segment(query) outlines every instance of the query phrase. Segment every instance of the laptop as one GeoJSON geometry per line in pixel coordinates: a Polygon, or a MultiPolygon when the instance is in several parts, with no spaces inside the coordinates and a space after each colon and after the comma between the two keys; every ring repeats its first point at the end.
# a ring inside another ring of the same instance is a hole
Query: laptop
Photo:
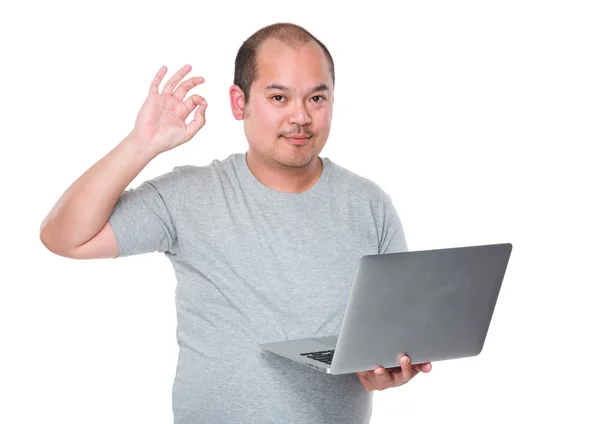
{"type": "Polygon", "coordinates": [[[259,344],[260,348],[325,373],[334,375],[373,370],[378,367],[394,368],[399,366],[398,355],[406,353],[414,364],[478,356],[482,351],[512,249],[512,243],[492,244],[394,253],[365,255],[359,259],[345,312],[338,335],[290,340],[259,344]]]}

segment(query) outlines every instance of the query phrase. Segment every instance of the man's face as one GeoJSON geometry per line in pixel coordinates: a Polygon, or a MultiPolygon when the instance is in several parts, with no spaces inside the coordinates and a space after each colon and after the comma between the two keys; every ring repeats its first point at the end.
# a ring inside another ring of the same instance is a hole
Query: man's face
{"type": "Polygon", "coordinates": [[[244,130],[252,151],[263,161],[271,165],[287,168],[301,168],[312,164],[323,149],[329,135],[333,108],[333,83],[329,64],[319,45],[312,41],[294,49],[274,39],[268,39],[261,46],[257,55],[257,77],[250,89],[250,99],[244,110],[244,130]]]}

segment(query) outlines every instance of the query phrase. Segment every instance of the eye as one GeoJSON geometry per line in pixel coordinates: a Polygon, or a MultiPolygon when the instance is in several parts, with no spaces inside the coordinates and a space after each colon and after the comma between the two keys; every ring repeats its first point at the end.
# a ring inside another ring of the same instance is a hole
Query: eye
{"type": "Polygon", "coordinates": [[[325,100],[325,97],[321,95],[316,95],[318,96],[314,96],[310,99],[312,100],[316,103],[319,103],[325,100]]]}
{"type": "Polygon", "coordinates": [[[281,95],[275,95],[271,97],[273,99],[277,102],[283,102],[281,101],[285,99],[285,97],[281,95]]]}

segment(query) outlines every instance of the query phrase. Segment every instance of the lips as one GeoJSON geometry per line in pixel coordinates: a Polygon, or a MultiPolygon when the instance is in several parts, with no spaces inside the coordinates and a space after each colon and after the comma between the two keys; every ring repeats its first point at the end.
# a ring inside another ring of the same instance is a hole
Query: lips
{"type": "Polygon", "coordinates": [[[304,145],[308,143],[310,137],[309,136],[301,135],[295,135],[291,136],[288,136],[290,137],[284,136],[284,137],[289,143],[297,145],[304,145]]]}

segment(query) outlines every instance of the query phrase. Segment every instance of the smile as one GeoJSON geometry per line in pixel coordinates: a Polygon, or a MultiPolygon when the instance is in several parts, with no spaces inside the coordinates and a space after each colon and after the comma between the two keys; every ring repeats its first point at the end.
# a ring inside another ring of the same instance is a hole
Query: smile
{"type": "Polygon", "coordinates": [[[296,145],[307,145],[311,137],[301,136],[298,137],[282,137],[285,138],[287,142],[296,145]]]}

